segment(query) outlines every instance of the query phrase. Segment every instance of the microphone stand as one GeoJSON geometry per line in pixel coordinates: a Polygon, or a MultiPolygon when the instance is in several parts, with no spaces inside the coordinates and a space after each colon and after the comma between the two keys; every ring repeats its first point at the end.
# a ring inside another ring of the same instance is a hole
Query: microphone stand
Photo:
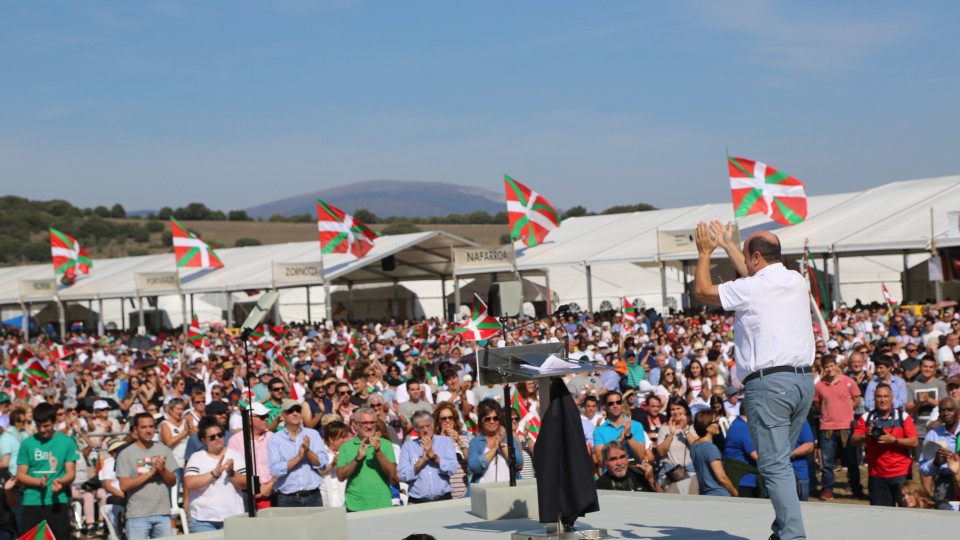
{"type": "Polygon", "coordinates": [[[253,442],[252,415],[253,392],[251,361],[249,357],[247,340],[252,332],[252,328],[245,328],[241,333],[244,350],[244,357],[246,361],[246,379],[248,395],[248,404],[246,408],[241,409],[242,430],[244,445],[246,476],[247,485],[246,490],[249,517],[255,518],[257,514],[256,495],[259,491],[259,478],[255,470],[255,446],[253,442]]]}

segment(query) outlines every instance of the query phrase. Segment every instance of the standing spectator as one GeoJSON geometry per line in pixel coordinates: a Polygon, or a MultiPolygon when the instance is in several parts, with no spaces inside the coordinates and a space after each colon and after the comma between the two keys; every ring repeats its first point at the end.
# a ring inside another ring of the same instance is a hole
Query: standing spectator
{"type": "Polygon", "coordinates": [[[409,433],[413,428],[412,424],[410,420],[414,413],[421,410],[432,414],[433,406],[423,398],[423,391],[424,385],[418,379],[411,379],[407,383],[408,400],[399,404],[399,414],[404,423],[404,432],[409,433]]]}
{"type": "MultiPolygon", "coordinates": [[[[224,430],[226,440],[225,443],[229,443],[233,434],[228,428],[229,418],[230,414],[228,405],[221,401],[216,402],[211,402],[206,408],[207,417],[215,417],[224,430]]],[[[194,453],[205,448],[205,445],[201,439],[195,429],[193,429],[193,434],[188,437],[184,454],[184,462],[187,462],[194,453]]]]}
{"type": "Polygon", "coordinates": [[[873,394],[878,384],[883,383],[888,385],[891,389],[893,397],[893,408],[901,410],[905,408],[907,401],[907,394],[905,381],[901,378],[893,375],[893,361],[890,355],[883,355],[876,359],[875,364],[875,369],[876,373],[873,379],[869,383],[864,394],[864,405],[868,411],[872,411],[874,407],[875,402],[873,394]]]}
{"type": "Polygon", "coordinates": [[[170,488],[176,484],[176,460],[169,448],[154,441],[156,426],[153,416],[149,413],[140,413],[133,418],[133,427],[132,434],[136,441],[121,451],[117,458],[117,474],[120,484],[120,490],[126,494],[126,535],[128,540],[143,540],[149,538],[159,538],[173,535],[169,516],[171,505],[170,488]]]}
{"type": "Polygon", "coordinates": [[[434,435],[434,421],[429,412],[419,411],[413,415],[412,421],[418,437],[408,439],[402,447],[398,464],[399,479],[409,485],[409,502],[413,504],[452,499],[452,492],[450,477],[457,472],[457,461],[454,441],[449,437],[442,435],[434,435]]]}
{"type": "Polygon", "coordinates": [[[44,520],[55,537],[66,539],[71,537],[71,529],[69,499],[70,485],[74,481],[76,462],[79,458],[76,444],[73,439],[55,430],[56,407],[47,403],[41,403],[32,411],[37,433],[23,440],[18,451],[17,466],[17,483],[23,486],[21,531],[28,531],[44,520]]]}
{"type": "Polygon", "coordinates": [[[330,508],[337,507],[343,507],[345,503],[345,494],[346,482],[339,480],[337,476],[337,463],[339,451],[344,443],[352,437],[347,425],[336,419],[323,426],[323,436],[329,465],[321,473],[322,481],[320,489],[324,507],[330,508]]]}
{"type": "Polygon", "coordinates": [[[815,387],[813,406],[821,414],[819,436],[822,458],[821,487],[820,499],[832,500],[835,482],[834,466],[838,453],[848,470],[848,480],[854,497],[863,497],[856,447],[850,444],[850,437],[854,423],[854,411],[861,399],[859,387],[855,381],[846,375],[841,374],[833,355],[825,355],[822,360],[822,377],[815,387]]]}
{"type": "MultiPolygon", "coordinates": [[[[317,431],[302,426],[301,405],[296,400],[286,399],[282,401],[282,419],[285,426],[275,433],[267,442],[271,475],[275,481],[274,489],[277,506],[284,507],[322,507],[320,488],[321,479],[319,471],[327,466],[327,454],[321,437],[317,431]]],[[[271,390],[275,385],[271,382],[271,390]]]]}
{"type": "Polygon", "coordinates": [[[379,436],[377,429],[377,417],[372,409],[361,407],[354,412],[354,423],[357,436],[341,445],[337,463],[337,479],[347,482],[345,493],[345,505],[348,511],[357,511],[391,507],[392,501],[390,486],[397,478],[396,458],[390,441],[379,436]]]}
{"type": "Polygon", "coordinates": [[[196,430],[192,417],[184,414],[186,404],[179,398],[172,398],[165,407],[168,413],[165,418],[160,424],[160,439],[163,444],[171,449],[176,459],[178,481],[182,484],[183,468],[186,464],[184,457],[188,439],[196,430]]]}
{"type": "MultiPolygon", "coordinates": [[[[254,465],[254,471],[259,480],[260,491],[256,496],[258,508],[269,507],[269,502],[272,496],[274,484],[274,479],[270,472],[268,442],[274,434],[267,428],[270,411],[259,402],[254,402],[252,406],[251,427],[253,442],[253,449],[255,458],[254,465]]],[[[245,464],[246,457],[243,436],[229,438],[226,444],[228,448],[241,456],[241,461],[237,464],[245,464]]]]}
{"type": "MultiPolygon", "coordinates": [[[[645,409],[640,407],[632,410],[631,415],[632,419],[640,423],[643,427],[645,433],[654,436],[658,433],[660,429],[667,421],[667,414],[663,412],[663,403],[661,398],[654,394],[649,394],[646,399],[645,409]]],[[[651,438],[647,436],[647,441],[651,438]]]]}
{"type": "Polygon", "coordinates": [[[614,441],[622,441],[628,449],[628,453],[637,463],[643,460],[646,454],[646,440],[644,426],[627,415],[623,414],[624,397],[619,391],[608,391],[603,397],[606,420],[594,430],[593,438],[594,448],[594,460],[598,465],[604,463],[601,455],[604,444],[614,441]]]}
{"type": "MultiPolygon", "coordinates": [[[[11,476],[16,476],[17,472],[17,462],[20,446],[24,438],[28,436],[26,429],[28,422],[28,413],[22,409],[16,408],[10,414],[10,423],[0,436],[0,468],[7,468],[11,476]]],[[[0,395],[6,395],[1,392],[0,395]]]]}
{"type": "Polygon", "coordinates": [[[933,357],[924,357],[919,364],[919,374],[912,382],[908,383],[908,400],[905,410],[913,416],[918,432],[918,436],[921,440],[927,435],[927,424],[930,420],[931,414],[937,406],[939,400],[948,396],[946,383],[937,376],[937,363],[933,357]]]}
{"type": "Polygon", "coordinates": [[[657,492],[662,491],[656,482],[653,472],[653,468],[649,462],[643,461],[636,467],[630,466],[627,450],[624,444],[618,441],[612,441],[604,446],[601,451],[602,463],[605,471],[596,482],[596,489],[601,490],[630,491],[643,492],[657,492]]]}
{"type": "Polygon", "coordinates": [[[263,402],[264,406],[270,410],[270,414],[268,424],[268,429],[275,432],[279,429],[281,418],[283,412],[282,407],[284,400],[284,396],[288,395],[286,387],[283,380],[278,377],[273,377],[269,381],[267,386],[269,390],[269,398],[263,402]]]}
{"type": "Polygon", "coordinates": [[[938,499],[945,500],[951,500],[956,497],[956,493],[952,474],[947,462],[948,458],[960,449],[960,416],[957,401],[949,396],[940,400],[938,406],[941,425],[929,431],[924,440],[924,446],[919,465],[921,480],[925,489],[938,499]],[[935,453],[927,448],[939,448],[935,453]]]}
{"type": "Polygon", "coordinates": [[[458,413],[453,404],[446,402],[439,402],[434,412],[435,428],[435,434],[448,436],[455,444],[456,457],[458,462],[457,471],[450,476],[452,498],[457,499],[465,496],[469,485],[469,467],[467,458],[470,438],[466,433],[458,413]]]}
{"type": "MultiPolygon", "coordinates": [[[[509,480],[509,466],[508,462],[509,454],[505,434],[505,429],[501,421],[502,408],[494,399],[484,399],[477,405],[477,414],[480,421],[480,433],[470,441],[468,460],[472,477],[471,483],[481,483],[503,481],[509,480]]],[[[514,437],[514,450],[516,458],[517,474],[518,479],[523,466],[522,451],[518,442],[514,437]]]]}
{"type": "Polygon", "coordinates": [[[224,446],[225,431],[215,418],[208,416],[201,420],[198,430],[206,448],[193,454],[187,464],[184,474],[184,486],[189,492],[189,526],[190,534],[223,529],[225,518],[243,514],[244,506],[242,491],[246,486],[244,459],[242,455],[224,446]]]}
{"type": "Polygon", "coordinates": [[[746,239],[742,251],[733,239],[733,227],[716,221],[709,225],[700,222],[697,229],[696,240],[699,256],[696,271],[695,295],[700,301],[721,306],[728,311],[735,311],[734,328],[737,376],[743,383],[750,430],[759,458],[758,465],[777,517],[772,525],[773,536],[786,540],[803,538],[805,534],[793,470],[788,458],[810,408],[815,385],[810,374],[814,356],[814,344],[808,287],[803,277],[783,265],[779,238],[767,231],[755,232],[746,239]],[[710,271],[710,256],[718,244],[722,245],[738,272],[748,277],[713,285],[710,271]]]}
{"type": "Polygon", "coordinates": [[[694,421],[694,430],[699,438],[690,448],[691,459],[698,481],[699,494],[707,496],[738,496],[737,490],[725,473],[720,451],[713,443],[713,437],[720,433],[719,420],[718,414],[712,410],[707,410],[698,414],[694,421]]]}
{"type": "Polygon", "coordinates": [[[674,468],[679,467],[686,470],[687,477],[678,481],[671,482],[666,488],[666,492],[685,494],[697,494],[697,488],[695,472],[690,459],[690,447],[697,438],[695,432],[692,428],[690,411],[686,401],[678,397],[672,397],[668,403],[668,423],[662,426],[658,435],[656,451],[666,464],[661,470],[668,472],[674,468]]]}
{"type": "Polygon", "coordinates": [[[911,450],[918,445],[916,430],[912,418],[893,406],[893,393],[889,385],[880,382],[875,389],[873,410],[861,416],[852,437],[853,443],[858,445],[865,443],[868,467],[868,489],[871,506],[902,506],[901,488],[911,469],[912,463],[911,450]]]}
{"type": "Polygon", "coordinates": [[[791,462],[793,467],[797,482],[798,498],[802,501],[808,501],[810,490],[810,478],[808,462],[808,456],[813,452],[815,447],[813,431],[808,421],[804,421],[799,437],[793,450],[790,455],[791,462]]]}

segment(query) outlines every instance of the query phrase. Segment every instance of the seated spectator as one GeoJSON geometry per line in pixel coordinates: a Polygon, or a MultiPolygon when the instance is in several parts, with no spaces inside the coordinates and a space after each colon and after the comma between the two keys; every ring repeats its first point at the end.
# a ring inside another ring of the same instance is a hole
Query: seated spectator
{"type": "Polygon", "coordinates": [[[644,460],[637,466],[631,466],[625,445],[619,441],[612,441],[604,446],[601,451],[602,465],[606,470],[595,483],[598,490],[632,491],[647,492],[657,492],[662,491],[655,480],[652,465],[644,460]]]}
{"type": "Polygon", "coordinates": [[[724,470],[720,451],[713,443],[713,438],[720,433],[719,422],[719,416],[714,410],[706,410],[698,414],[694,421],[694,429],[699,438],[690,448],[690,454],[693,466],[698,480],[699,494],[710,496],[738,496],[737,490],[727,476],[724,470]]]}
{"type": "Polygon", "coordinates": [[[921,482],[913,480],[906,480],[902,486],[901,494],[905,508],[929,509],[933,509],[953,511],[953,506],[948,502],[935,499],[924,487],[921,482]]]}

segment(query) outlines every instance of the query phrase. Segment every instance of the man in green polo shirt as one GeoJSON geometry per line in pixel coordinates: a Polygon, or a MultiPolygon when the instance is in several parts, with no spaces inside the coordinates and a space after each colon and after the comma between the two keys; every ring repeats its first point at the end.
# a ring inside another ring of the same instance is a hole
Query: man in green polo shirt
{"type": "Polygon", "coordinates": [[[396,460],[391,441],[380,437],[376,425],[377,417],[372,408],[363,407],[356,410],[353,417],[358,435],[341,446],[338,456],[337,467],[338,480],[347,482],[345,490],[345,506],[349,512],[391,507],[392,503],[390,484],[398,482],[396,460]]]}
{"type": "Polygon", "coordinates": [[[37,430],[36,434],[23,440],[18,451],[17,480],[23,487],[21,531],[27,531],[45,520],[54,537],[62,540],[71,538],[71,529],[69,500],[70,486],[75,476],[75,463],[79,458],[77,446],[73,439],[54,429],[56,406],[42,402],[34,408],[33,415],[37,430]]]}

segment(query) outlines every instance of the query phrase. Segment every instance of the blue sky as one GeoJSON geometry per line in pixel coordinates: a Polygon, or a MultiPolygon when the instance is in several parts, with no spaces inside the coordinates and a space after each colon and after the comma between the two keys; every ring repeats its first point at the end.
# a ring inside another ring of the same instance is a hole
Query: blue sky
{"type": "Polygon", "coordinates": [[[80,206],[119,202],[129,210],[183,205],[196,200],[224,211],[360,180],[384,179],[444,181],[501,191],[504,172],[532,186],[561,208],[580,204],[595,210],[622,203],[646,202],[663,207],[730,200],[724,152],[768,163],[805,181],[809,195],[864,189],[890,181],[960,174],[960,39],[960,3],[778,1],[438,2],[276,0],[269,2],[25,2],[5,4],[0,24],[0,193],[36,198],[65,198],[80,206]]]}

